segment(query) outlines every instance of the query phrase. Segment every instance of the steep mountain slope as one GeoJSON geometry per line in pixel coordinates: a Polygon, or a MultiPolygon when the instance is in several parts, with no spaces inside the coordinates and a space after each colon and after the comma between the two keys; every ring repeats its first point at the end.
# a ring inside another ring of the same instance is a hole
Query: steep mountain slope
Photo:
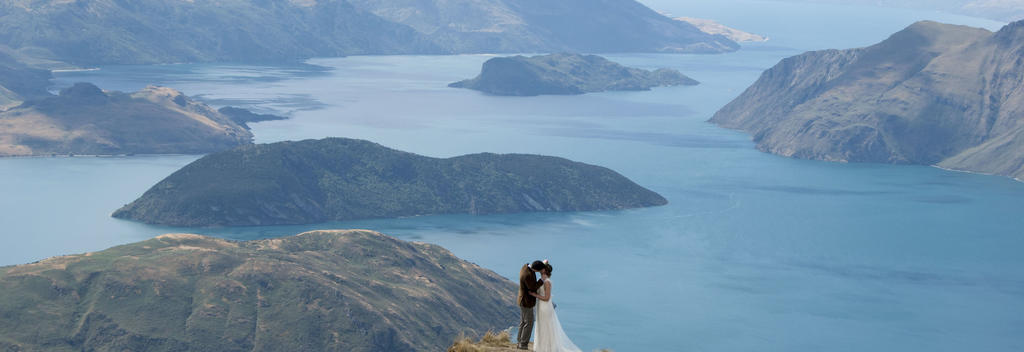
{"type": "Polygon", "coordinates": [[[87,254],[57,257],[26,265],[0,267],[0,349],[10,351],[440,351],[462,332],[477,335],[488,329],[502,329],[516,321],[517,313],[513,301],[515,285],[498,275],[456,257],[440,246],[402,241],[371,231],[317,231],[276,239],[236,242],[195,235],[174,234],[87,254]]]}
{"type": "Polygon", "coordinates": [[[0,0],[0,42],[13,48],[36,47],[46,49],[68,62],[81,65],[168,63],[214,61],[278,61],[320,56],[363,54],[438,53],[445,52],[411,28],[384,20],[372,14],[357,10],[343,0],[219,0],[215,1],[149,0],[122,1],[118,0],[0,0]]]}
{"type": "Polygon", "coordinates": [[[190,226],[228,225],[260,225],[316,223],[325,221],[457,213],[479,214],[548,211],[581,211],[632,208],[667,204],[665,199],[609,169],[554,157],[516,154],[474,154],[445,159],[431,158],[391,149],[366,141],[338,138],[252,145],[206,156],[182,168],[155,185],[138,199],[115,212],[112,216],[159,224],[190,226]]]}
{"type": "Polygon", "coordinates": [[[135,93],[105,92],[88,83],[79,83],[62,91],[59,96],[50,96],[29,100],[0,114],[0,156],[66,154],[198,154],[227,149],[240,145],[251,143],[252,135],[246,128],[206,105],[192,100],[172,89],[152,86],[135,93]]]}
{"type": "Polygon", "coordinates": [[[40,97],[49,95],[47,89],[51,75],[49,71],[30,67],[8,53],[0,50],[0,112],[14,106],[27,99],[40,97]]]}
{"type": "Polygon", "coordinates": [[[708,35],[687,24],[665,18],[633,0],[497,0],[491,1],[469,0],[422,1],[400,0],[228,0],[206,1],[168,0],[0,0],[0,44],[19,50],[30,49],[53,54],[48,56],[79,65],[169,63],[219,61],[284,61],[315,57],[366,54],[411,54],[567,51],[615,52],[633,51],[718,52],[737,50],[739,45],[723,37],[708,35]]]}
{"type": "Polygon", "coordinates": [[[1024,148],[1020,148],[1024,118],[1024,22],[1011,23],[995,34],[981,29],[920,21],[874,46],[858,49],[810,52],[786,59],[767,71],[746,91],[715,114],[711,121],[720,125],[751,132],[760,150],[792,157],[836,161],[935,164],[950,168],[1019,177],[1024,177],[1024,148]]]}
{"type": "Polygon", "coordinates": [[[473,89],[496,95],[530,96],[548,94],[579,94],[612,90],[648,90],[654,87],[682,85],[695,85],[700,83],[675,70],[661,69],[650,71],[626,67],[596,55],[586,55],[562,53],[529,57],[521,56],[492,58],[484,63],[480,74],[475,78],[452,83],[449,87],[473,89]]]}
{"type": "Polygon", "coordinates": [[[441,43],[451,43],[450,49],[456,52],[559,52],[563,51],[582,52],[700,52],[713,53],[738,50],[738,45],[724,37],[708,35],[687,23],[682,23],[663,16],[633,0],[561,0],[557,1],[537,0],[350,0],[354,5],[395,22],[405,24],[441,43]]]}

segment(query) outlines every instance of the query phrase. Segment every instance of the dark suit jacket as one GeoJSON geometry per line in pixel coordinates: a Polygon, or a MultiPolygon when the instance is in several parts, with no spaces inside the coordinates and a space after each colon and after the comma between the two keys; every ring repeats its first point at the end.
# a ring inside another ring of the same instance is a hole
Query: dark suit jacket
{"type": "Polygon", "coordinates": [[[542,281],[538,280],[527,264],[522,267],[519,275],[520,279],[519,291],[517,301],[519,306],[526,308],[533,308],[536,304],[536,298],[529,294],[529,292],[536,292],[542,285],[542,281]]]}

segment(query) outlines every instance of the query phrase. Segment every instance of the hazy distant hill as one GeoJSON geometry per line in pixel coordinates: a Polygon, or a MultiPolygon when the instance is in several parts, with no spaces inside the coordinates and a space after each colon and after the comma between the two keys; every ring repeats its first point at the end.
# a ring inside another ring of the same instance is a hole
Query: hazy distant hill
{"type": "Polygon", "coordinates": [[[0,156],[67,154],[199,154],[228,149],[239,145],[251,143],[252,135],[246,128],[206,105],[192,100],[175,90],[162,87],[150,87],[134,93],[106,92],[89,83],[79,83],[60,92],[59,96],[48,95],[28,100],[18,106],[0,113],[0,156]]]}
{"type": "Polygon", "coordinates": [[[688,17],[676,17],[674,20],[690,23],[705,33],[714,34],[720,34],[736,42],[761,42],[769,40],[765,36],[747,32],[737,29],[728,27],[713,20],[688,17]]]}
{"type": "Polygon", "coordinates": [[[695,85],[700,83],[675,70],[669,69],[660,69],[653,71],[626,67],[596,55],[586,55],[562,53],[549,55],[501,57],[489,59],[483,64],[480,75],[474,78],[449,84],[450,87],[473,89],[496,95],[530,96],[552,94],[579,94],[612,90],[648,90],[654,87],[682,85],[695,85]]]}
{"type": "Polygon", "coordinates": [[[357,7],[371,12],[389,20],[407,25],[432,38],[438,43],[455,52],[619,52],[700,52],[713,53],[738,50],[738,45],[724,37],[708,35],[691,25],[674,21],[632,0],[358,0],[349,0],[357,7]]]}
{"type": "Polygon", "coordinates": [[[815,51],[785,59],[767,71],[742,94],[715,114],[711,121],[724,126],[749,131],[761,150],[792,157],[837,161],[933,164],[944,167],[1024,178],[1024,20],[1010,24],[995,33],[981,29],[930,22],[919,22],[875,45],[859,49],[815,51]]]}
{"type": "Polygon", "coordinates": [[[210,61],[276,61],[319,56],[334,56],[354,54],[410,53],[442,53],[443,49],[409,27],[389,22],[369,13],[358,10],[342,0],[221,0],[213,1],[153,0],[75,0],[0,0],[0,42],[13,48],[32,47],[42,48],[68,62],[80,65],[166,63],[210,61]]]}
{"type": "Polygon", "coordinates": [[[663,197],[606,168],[548,156],[513,154],[474,154],[444,159],[432,158],[391,149],[367,141],[338,138],[251,145],[208,155],[182,168],[155,185],[138,199],[115,212],[112,216],[159,224],[190,226],[226,225],[262,225],[316,223],[326,221],[459,213],[471,214],[607,210],[662,205],[668,203],[663,197]]]}
{"type": "Polygon", "coordinates": [[[518,311],[514,305],[515,285],[495,273],[458,258],[437,245],[405,242],[371,231],[317,231],[277,239],[237,242],[195,235],[174,234],[87,254],[57,257],[30,264],[0,268],[0,350],[7,351],[395,351],[443,351],[462,331],[475,336],[489,329],[500,330],[518,321],[518,311]]]}
{"type": "Polygon", "coordinates": [[[645,51],[719,52],[735,50],[739,47],[727,38],[707,35],[686,24],[675,23],[632,0],[543,0],[353,1],[356,6],[344,0],[221,0],[217,1],[115,0],[0,0],[0,43],[15,48],[35,48],[56,58],[78,65],[165,63],[210,61],[279,61],[321,56],[368,54],[519,52],[557,51],[600,51],[604,52],[645,51]]]}
{"type": "Polygon", "coordinates": [[[942,11],[1009,22],[1024,19],[1024,0],[786,0],[796,2],[810,2],[856,4],[885,7],[912,8],[942,11]]]}

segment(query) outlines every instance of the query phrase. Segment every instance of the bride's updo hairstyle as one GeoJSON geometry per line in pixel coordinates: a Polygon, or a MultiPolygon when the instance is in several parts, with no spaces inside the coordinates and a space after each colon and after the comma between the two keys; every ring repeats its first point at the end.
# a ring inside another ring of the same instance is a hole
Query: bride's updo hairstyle
{"type": "Polygon", "coordinates": [[[546,266],[547,271],[548,271],[547,275],[550,277],[553,270],[553,266],[549,263],[547,263],[546,266]]]}

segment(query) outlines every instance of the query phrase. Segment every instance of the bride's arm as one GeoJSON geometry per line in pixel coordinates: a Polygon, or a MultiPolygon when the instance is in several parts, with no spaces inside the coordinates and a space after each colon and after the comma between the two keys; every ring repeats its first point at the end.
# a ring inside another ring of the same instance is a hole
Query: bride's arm
{"type": "Polygon", "coordinates": [[[546,302],[550,300],[551,296],[551,289],[552,285],[550,281],[546,280],[544,280],[545,294],[544,296],[539,295],[533,292],[530,292],[530,294],[539,299],[546,302]]]}

